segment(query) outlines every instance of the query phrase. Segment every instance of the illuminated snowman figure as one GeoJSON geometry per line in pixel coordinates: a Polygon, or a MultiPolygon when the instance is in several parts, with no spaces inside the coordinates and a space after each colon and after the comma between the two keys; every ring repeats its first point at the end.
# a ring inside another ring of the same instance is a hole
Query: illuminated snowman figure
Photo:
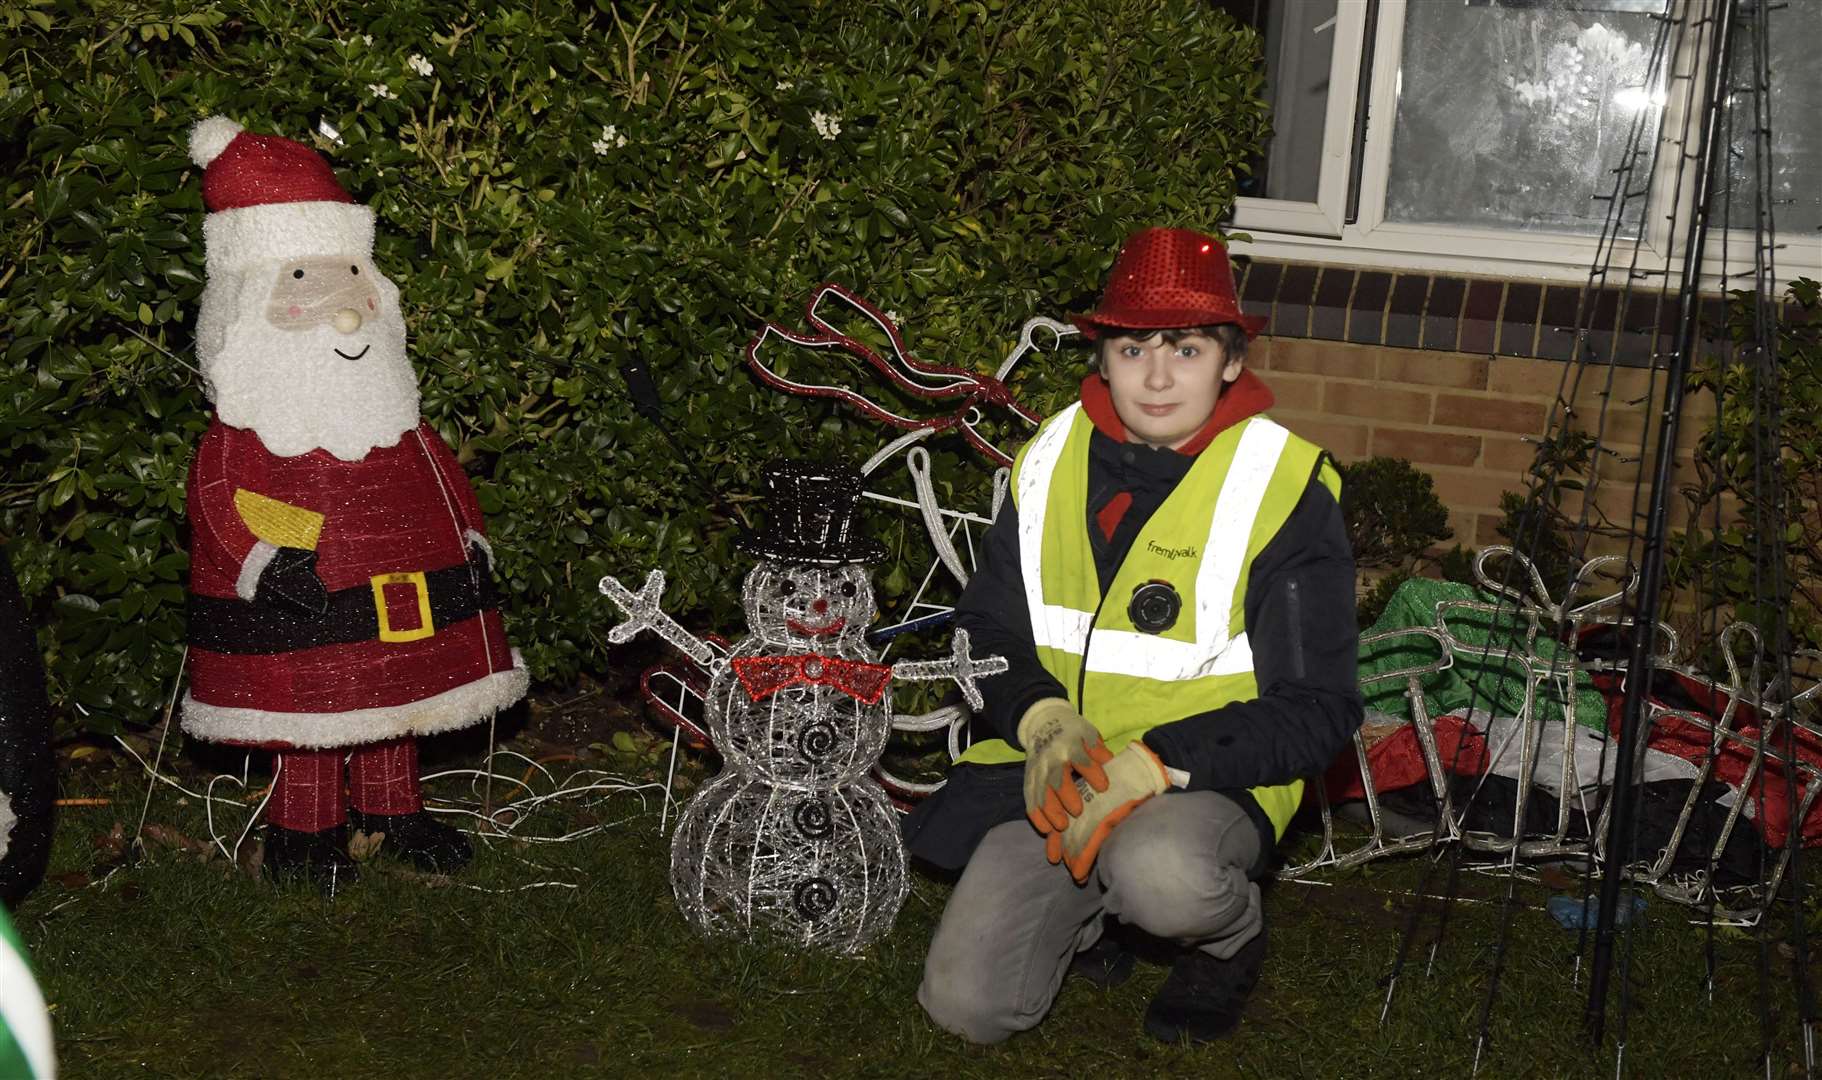
{"type": "Polygon", "coordinates": [[[750,633],[723,656],[670,619],[659,607],[665,577],[654,569],[636,595],[611,576],[602,578],[599,589],[630,616],[610,631],[609,640],[620,644],[648,627],[710,672],[707,723],[727,766],[689,802],[672,839],[672,884],[684,916],[703,934],[746,934],[764,928],[794,940],[843,952],[857,952],[890,928],[907,888],[906,861],[894,813],[882,789],[869,776],[892,730],[892,680],[954,680],[972,708],[982,707],[974,679],[1006,670],[1003,658],[971,659],[966,631],[956,630],[949,660],[881,664],[863,634],[877,613],[867,565],[885,556],[882,545],[851,533],[861,480],[853,470],[779,461],[765,472],[773,512],[770,531],[743,536],[738,547],[762,559],[743,582],[743,602],[750,633]]]}

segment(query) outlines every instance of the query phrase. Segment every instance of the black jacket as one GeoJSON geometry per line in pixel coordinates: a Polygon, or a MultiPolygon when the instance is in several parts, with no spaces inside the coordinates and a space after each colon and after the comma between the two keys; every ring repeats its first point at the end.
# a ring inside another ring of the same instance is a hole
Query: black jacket
{"type": "MultiPolygon", "coordinates": [[[[1218,790],[1235,799],[1249,812],[1265,839],[1261,864],[1269,863],[1273,829],[1247,788],[1284,783],[1324,772],[1361,723],[1364,709],[1358,687],[1354,563],[1339,504],[1314,474],[1296,508],[1251,566],[1243,609],[1260,696],[1161,723],[1142,737],[1164,763],[1190,774],[1189,790],[1218,790]]],[[[1018,747],[1016,725],[1030,705],[1042,698],[1069,696],[1036,658],[1021,575],[1016,508],[1008,498],[986,535],[980,564],[957,605],[957,625],[970,631],[974,655],[999,654],[1009,660],[1009,671],[980,682],[986,708],[974,719],[974,739],[999,737],[1018,747]]],[[[1103,593],[1141,528],[1187,473],[1195,459],[1175,452],[1115,441],[1097,429],[1089,447],[1089,531],[1103,593]],[[1133,500],[1109,539],[1094,519],[1111,497],[1124,490],[1133,500]]],[[[912,854],[944,869],[960,869],[988,828],[1024,817],[1021,763],[1002,765],[957,765],[944,787],[917,807],[904,823],[912,854]]]]}

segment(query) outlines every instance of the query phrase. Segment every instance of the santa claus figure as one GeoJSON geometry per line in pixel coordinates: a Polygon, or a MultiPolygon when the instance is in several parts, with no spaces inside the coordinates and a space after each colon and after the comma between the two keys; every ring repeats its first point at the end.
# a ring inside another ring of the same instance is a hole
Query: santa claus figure
{"type": "Polygon", "coordinates": [[[398,290],[372,263],[374,211],[351,200],[319,153],[293,140],[247,133],[227,118],[210,118],[193,129],[190,154],[202,169],[207,279],[197,326],[197,354],[216,413],[191,466],[187,490],[191,532],[190,683],[181,714],[184,731],[205,740],[276,751],[264,865],[274,879],[305,877],[331,892],[356,876],[345,846],[346,826],[386,836],[379,850],[442,873],[464,865],[472,853],[463,835],[424,812],[418,778],[416,737],[472,725],[524,696],[528,676],[506,640],[491,581],[492,558],[478,504],[453,453],[420,415],[398,290]]]}

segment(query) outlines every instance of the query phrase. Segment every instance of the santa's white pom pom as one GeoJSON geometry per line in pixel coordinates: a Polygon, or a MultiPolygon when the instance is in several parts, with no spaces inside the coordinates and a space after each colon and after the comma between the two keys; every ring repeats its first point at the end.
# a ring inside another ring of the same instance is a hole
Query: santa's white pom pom
{"type": "Polygon", "coordinates": [[[242,130],[242,126],[229,118],[218,116],[213,116],[200,121],[193,126],[190,137],[190,157],[198,166],[207,167],[242,130]]]}

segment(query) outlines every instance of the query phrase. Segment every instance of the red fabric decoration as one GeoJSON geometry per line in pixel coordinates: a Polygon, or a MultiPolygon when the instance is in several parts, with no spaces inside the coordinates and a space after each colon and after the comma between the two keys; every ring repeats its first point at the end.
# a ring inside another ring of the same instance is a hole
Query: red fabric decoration
{"type": "Polygon", "coordinates": [[[416,738],[405,738],[390,742],[356,748],[349,757],[348,774],[350,801],[354,808],[366,814],[385,815],[401,815],[415,813],[423,808],[418,768],[418,748],[416,738]]]}
{"type": "Polygon", "coordinates": [[[814,654],[738,657],[729,661],[751,701],[759,701],[792,685],[825,685],[833,687],[864,703],[871,704],[878,702],[892,678],[892,668],[888,665],[861,662],[814,654]]]}
{"type": "MultiPolygon", "coordinates": [[[[1649,747],[1701,765],[1707,762],[1717,742],[1719,746],[1712,777],[1740,791],[1746,779],[1761,726],[1759,715],[1744,701],[1735,710],[1731,730],[1745,737],[1745,743],[1718,737],[1701,726],[1671,714],[1661,714],[1650,724],[1649,747]]],[[[1765,843],[1775,848],[1785,844],[1791,825],[1791,806],[1800,806],[1806,790],[1800,782],[1792,786],[1785,768],[1768,757],[1743,792],[1765,843]]],[[[1674,672],[1659,671],[1655,678],[1674,680],[1697,705],[1695,711],[1712,721],[1717,720],[1725,709],[1726,697],[1703,682],[1674,672]]],[[[1624,725],[1624,688],[1617,673],[1603,672],[1592,675],[1596,686],[1609,702],[1608,726],[1617,738],[1624,725]]],[[[1803,729],[1795,729],[1793,741],[1797,759],[1815,767],[1822,767],[1822,741],[1803,729]]],[[[1806,847],[1822,846],[1822,798],[1801,822],[1802,845],[1806,847]]],[[[1782,726],[1774,728],[1765,736],[1769,749],[1785,750],[1785,731],[1782,726]]],[[[1687,704],[1664,701],[1654,695],[1651,699],[1667,707],[1686,708],[1687,704]]]]}
{"type": "MultiPolygon", "coordinates": [[[[1370,744],[1367,755],[1375,792],[1388,792],[1428,781],[1428,771],[1414,729],[1407,722],[1390,734],[1370,744]]],[[[1488,766],[1488,753],[1484,734],[1476,730],[1461,717],[1447,715],[1433,719],[1433,730],[1442,767],[1464,776],[1478,776],[1488,766]]],[[[1331,803],[1364,798],[1365,786],[1360,774],[1358,755],[1350,747],[1338,757],[1325,776],[1326,793],[1331,803]]]]}
{"type": "Polygon", "coordinates": [[[320,832],[343,824],[346,819],[346,806],[343,792],[342,769],[343,752],[339,750],[293,750],[276,755],[278,771],[274,781],[274,789],[266,810],[267,821],[272,825],[301,832],[320,832]]]}
{"type": "Polygon", "coordinates": [[[310,146],[278,136],[258,135],[241,131],[204,170],[202,188],[205,205],[210,212],[273,204],[322,201],[351,203],[355,200],[343,189],[326,160],[310,146]]]}
{"type": "MultiPolygon", "coordinates": [[[[188,505],[191,528],[191,591],[202,596],[233,599],[244,562],[257,541],[235,507],[235,491],[245,490],[323,515],[315,569],[329,592],[368,586],[376,575],[461,566],[468,556],[465,530],[484,531],[481,511],[453,453],[428,424],[405,433],[395,446],[374,449],[359,461],[344,461],[322,450],[281,458],[267,451],[255,433],[216,422],[206,432],[190,470],[188,505]]],[[[416,640],[352,642],[261,654],[227,654],[193,646],[189,654],[190,696],[202,705],[304,716],[272,715],[258,729],[220,740],[253,745],[338,746],[466,725],[475,717],[413,718],[414,703],[515,669],[499,611],[490,609],[416,640]],[[308,729],[345,722],[340,715],[362,710],[390,712],[386,719],[345,718],[350,731],[331,735],[308,729]]]]}
{"type": "Polygon", "coordinates": [[[1267,319],[1241,314],[1226,247],[1218,239],[1187,229],[1153,228],[1131,234],[1117,257],[1095,312],[1071,317],[1074,324],[1092,341],[1104,330],[1131,329],[1169,329],[1229,323],[1239,324],[1250,339],[1262,331],[1267,319]]]}
{"type": "Polygon", "coordinates": [[[266,818],[273,825],[301,832],[318,832],[345,824],[348,803],[364,813],[396,815],[414,813],[422,809],[416,740],[409,738],[357,748],[350,754],[342,750],[290,750],[277,754],[279,767],[266,818]],[[343,757],[347,757],[347,787],[343,781],[343,757]]]}

